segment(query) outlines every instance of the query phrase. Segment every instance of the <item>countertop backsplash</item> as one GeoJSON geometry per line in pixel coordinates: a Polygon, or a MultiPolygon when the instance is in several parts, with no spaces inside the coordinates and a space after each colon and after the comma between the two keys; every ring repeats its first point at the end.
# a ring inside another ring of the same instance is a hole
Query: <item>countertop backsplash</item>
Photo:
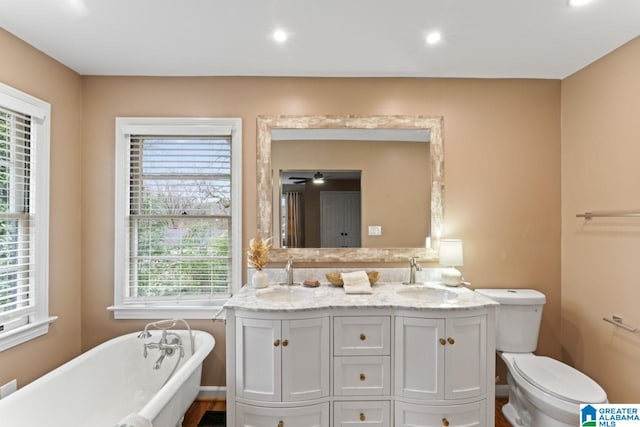
{"type": "MultiPolygon", "coordinates": [[[[294,268],[294,282],[301,283],[306,279],[314,279],[324,283],[329,283],[324,274],[332,272],[348,272],[361,270],[368,271],[376,271],[380,272],[379,282],[403,282],[408,281],[410,272],[409,268],[351,268],[347,267],[343,268],[294,268]]],[[[423,271],[417,273],[416,280],[422,282],[437,282],[441,281],[441,274],[442,268],[423,268],[423,271]]],[[[286,273],[283,267],[277,268],[265,268],[263,271],[267,272],[269,279],[269,283],[286,283],[286,273]]],[[[256,270],[252,268],[248,268],[247,273],[247,283],[251,283],[252,277],[256,270]]]]}

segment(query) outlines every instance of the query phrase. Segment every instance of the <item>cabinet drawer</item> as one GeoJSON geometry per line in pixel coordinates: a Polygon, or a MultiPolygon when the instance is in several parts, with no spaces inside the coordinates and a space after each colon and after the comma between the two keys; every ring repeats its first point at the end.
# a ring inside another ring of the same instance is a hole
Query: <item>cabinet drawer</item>
{"type": "Polygon", "coordinates": [[[356,357],[334,357],[334,394],[344,396],[362,395],[360,396],[386,395],[390,394],[390,356],[358,356],[356,357]]]}
{"type": "Polygon", "coordinates": [[[386,316],[375,317],[369,316],[361,317],[334,317],[334,355],[340,356],[355,355],[390,355],[390,317],[386,316]]]}
{"type": "Polygon", "coordinates": [[[435,406],[418,405],[401,402],[395,402],[395,427],[441,427],[444,425],[452,426],[479,427],[486,425],[486,417],[485,413],[486,401],[481,401],[473,403],[461,405],[435,406]]]}
{"type": "Polygon", "coordinates": [[[390,401],[343,401],[341,402],[334,402],[334,427],[364,426],[371,427],[390,427],[390,401]]]}
{"type": "Polygon", "coordinates": [[[261,407],[237,403],[236,406],[236,427],[329,427],[329,402],[320,404],[302,407],[288,408],[273,408],[261,407]]]}

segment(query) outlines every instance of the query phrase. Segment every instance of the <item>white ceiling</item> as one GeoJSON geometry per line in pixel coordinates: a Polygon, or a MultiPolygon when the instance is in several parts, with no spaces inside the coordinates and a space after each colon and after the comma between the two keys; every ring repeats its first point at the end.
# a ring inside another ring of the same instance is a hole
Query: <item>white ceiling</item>
{"type": "Polygon", "coordinates": [[[348,76],[564,78],[640,34],[640,0],[596,0],[580,8],[570,8],[564,0],[192,0],[0,0],[0,26],[83,75],[232,76],[348,76]],[[434,46],[425,44],[425,35],[432,30],[442,31],[442,42],[434,46]],[[272,33],[277,27],[289,32],[289,39],[282,45],[273,42],[272,33]]]}

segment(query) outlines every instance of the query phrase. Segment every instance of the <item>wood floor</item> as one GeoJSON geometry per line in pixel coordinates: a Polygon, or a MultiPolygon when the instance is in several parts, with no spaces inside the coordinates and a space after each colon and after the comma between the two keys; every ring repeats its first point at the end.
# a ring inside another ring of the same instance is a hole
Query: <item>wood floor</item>
{"type": "Polygon", "coordinates": [[[506,420],[501,410],[503,405],[507,402],[507,398],[496,398],[495,413],[495,427],[512,427],[510,423],[506,420]]]}
{"type": "MultiPolygon", "coordinates": [[[[206,411],[226,411],[226,401],[222,399],[216,400],[196,400],[191,406],[185,415],[185,418],[183,423],[183,427],[196,427],[199,421],[206,411]]],[[[502,406],[506,403],[506,399],[502,398],[496,398],[495,421],[495,427],[511,427],[502,414],[501,410],[502,406]]]]}
{"type": "Polygon", "coordinates": [[[190,407],[187,411],[183,423],[183,427],[197,427],[198,423],[206,411],[226,411],[226,400],[222,399],[204,400],[206,399],[197,399],[190,407]]]}

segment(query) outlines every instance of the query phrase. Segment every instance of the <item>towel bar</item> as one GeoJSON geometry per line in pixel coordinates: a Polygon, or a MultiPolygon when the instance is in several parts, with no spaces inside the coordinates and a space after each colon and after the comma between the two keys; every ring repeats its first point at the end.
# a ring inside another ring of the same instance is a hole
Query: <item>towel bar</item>
{"type": "Polygon", "coordinates": [[[622,318],[614,315],[611,319],[604,317],[603,316],[603,320],[610,323],[614,325],[622,328],[630,332],[636,332],[637,328],[627,325],[622,322],[622,318]]]}
{"type": "Polygon", "coordinates": [[[598,212],[587,212],[580,214],[576,214],[576,217],[583,218],[587,220],[598,217],[608,217],[625,218],[629,218],[640,217],[640,211],[600,211],[598,212]]]}

